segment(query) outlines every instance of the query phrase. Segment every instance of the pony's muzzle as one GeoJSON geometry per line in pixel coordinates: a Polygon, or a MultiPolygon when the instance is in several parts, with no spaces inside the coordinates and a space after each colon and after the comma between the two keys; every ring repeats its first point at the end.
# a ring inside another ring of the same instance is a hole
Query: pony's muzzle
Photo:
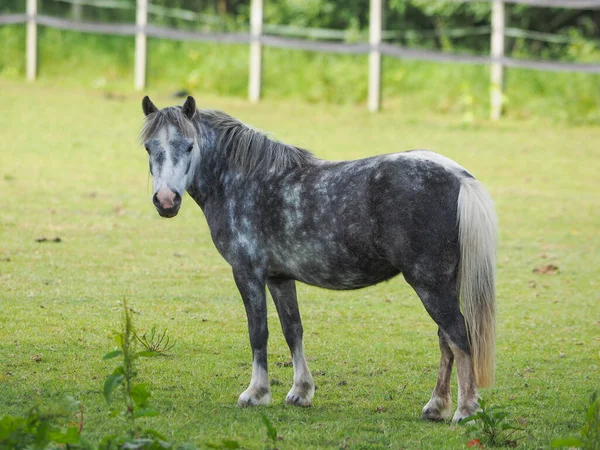
{"type": "Polygon", "coordinates": [[[177,214],[181,204],[181,195],[177,192],[175,192],[170,189],[166,187],[162,187],[154,194],[153,198],[153,202],[160,216],[168,218],[173,217],[177,214]]]}

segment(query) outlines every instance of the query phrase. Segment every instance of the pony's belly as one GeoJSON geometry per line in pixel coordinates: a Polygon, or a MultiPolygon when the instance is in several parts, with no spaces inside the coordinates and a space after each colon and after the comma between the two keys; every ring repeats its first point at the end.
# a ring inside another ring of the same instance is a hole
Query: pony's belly
{"type": "Polygon", "coordinates": [[[316,279],[298,279],[298,281],[311,285],[334,290],[349,290],[358,289],[374,285],[381,282],[389,280],[400,273],[397,270],[392,273],[380,274],[376,276],[352,275],[342,279],[328,279],[324,278],[316,279]]]}
{"type": "Polygon", "coordinates": [[[348,290],[361,288],[373,285],[388,280],[401,272],[386,261],[362,261],[362,264],[351,264],[347,263],[333,264],[329,261],[306,261],[305,264],[295,264],[289,259],[288,262],[280,273],[285,276],[307,284],[334,290],[348,290]]]}

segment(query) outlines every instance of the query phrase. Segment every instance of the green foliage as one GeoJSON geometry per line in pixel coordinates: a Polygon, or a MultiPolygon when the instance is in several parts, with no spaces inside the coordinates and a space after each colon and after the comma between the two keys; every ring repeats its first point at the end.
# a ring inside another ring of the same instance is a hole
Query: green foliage
{"type": "Polygon", "coordinates": [[[278,441],[278,433],[276,429],[270,420],[265,414],[261,412],[260,415],[262,421],[266,428],[267,436],[271,445],[266,448],[272,449],[276,448],[276,445],[278,441]]]}
{"type": "MultiPolygon", "coordinates": [[[[152,395],[149,384],[136,382],[138,359],[144,357],[150,357],[158,355],[158,351],[145,351],[137,352],[135,347],[137,336],[134,329],[131,310],[124,301],[123,306],[123,329],[114,335],[118,348],[104,355],[103,359],[107,360],[121,357],[122,361],[105,380],[103,392],[107,403],[112,404],[114,390],[121,386],[124,398],[124,406],[120,411],[117,407],[112,410],[112,417],[120,414],[128,419],[129,425],[129,435],[136,439],[140,439],[141,429],[136,423],[136,419],[143,417],[152,417],[158,415],[158,412],[149,406],[149,401],[152,395]]],[[[148,439],[137,442],[144,447],[155,445],[154,440],[156,433],[152,432],[151,444],[146,443],[148,439]]]]}
{"type": "Polygon", "coordinates": [[[481,410],[472,415],[467,417],[460,422],[463,425],[469,427],[469,433],[485,445],[494,447],[510,445],[515,446],[518,440],[524,437],[514,433],[525,431],[524,428],[520,427],[509,422],[510,414],[502,410],[495,406],[488,406],[484,399],[480,397],[479,402],[481,410]]]}
{"type": "Polygon", "coordinates": [[[39,405],[31,408],[25,417],[18,417],[7,415],[0,418],[0,450],[33,450],[56,449],[66,446],[75,446],[80,443],[80,432],[83,425],[83,405],[71,398],[67,398],[57,407],[49,409],[39,405]],[[75,414],[79,414],[78,423],[72,423],[75,414]]]}
{"type": "MultiPolygon", "coordinates": [[[[466,124],[476,123],[489,117],[489,67],[384,58],[382,86],[384,109],[398,105],[417,114],[434,112],[461,117],[466,124]]],[[[340,55],[272,48],[266,47],[264,53],[263,94],[265,99],[299,100],[310,103],[359,104],[366,102],[368,82],[367,59],[364,55],[340,55]]],[[[41,28],[39,75],[41,83],[92,88],[107,96],[130,92],[133,84],[133,40],[127,37],[96,35],[41,28]]],[[[198,96],[217,95],[246,98],[248,85],[248,49],[246,45],[185,42],[150,39],[148,58],[148,88],[168,94],[184,88],[198,96]]],[[[550,118],[555,121],[580,124],[600,122],[600,89],[599,74],[541,72],[521,69],[508,69],[506,77],[506,117],[518,119],[550,118]]],[[[0,33],[3,49],[0,53],[0,78],[24,79],[24,29],[18,26],[1,26],[0,33]]],[[[579,40],[569,47],[567,58],[588,61],[598,60],[600,53],[592,44],[582,44],[579,40]]],[[[515,48],[516,57],[528,57],[526,48],[515,48]]]]}
{"type": "Polygon", "coordinates": [[[565,447],[572,448],[580,448],[586,450],[600,450],[600,398],[596,390],[590,397],[588,406],[586,410],[585,421],[583,426],[580,431],[580,437],[554,439],[551,444],[553,448],[561,448],[565,447]]]}
{"type": "Polygon", "coordinates": [[[156,326],[153,326],[149,334],[145,333],[140,337],[138,333],[135,333],[135,336],[138,341],[146,350],[146,352],[139,355],[148,356],[155,356],[157,354],[164,356],[176,345],[177,341],[170,342],[170,336],[168,336],[168,330],[164,330],[162,333],[158,331],[156,326]]]}

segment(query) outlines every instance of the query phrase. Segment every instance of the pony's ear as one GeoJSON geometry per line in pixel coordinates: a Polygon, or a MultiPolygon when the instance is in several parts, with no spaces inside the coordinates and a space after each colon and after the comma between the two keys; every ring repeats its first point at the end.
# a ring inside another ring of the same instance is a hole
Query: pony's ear
{"type": "Polygon", "coordinates": [[[182,108],[182,112],[187,118],[191,120],[194,116],[196,112],[196,103],[193,97],[189,96],[188,96],[182,108]]]}
{"type": "Polygon", "coordinates": [[[144,96],[142,103],[142,108],[145,115],[147,116],[158,111],[158,109],[152,102],[148,96],[144,96]]]}

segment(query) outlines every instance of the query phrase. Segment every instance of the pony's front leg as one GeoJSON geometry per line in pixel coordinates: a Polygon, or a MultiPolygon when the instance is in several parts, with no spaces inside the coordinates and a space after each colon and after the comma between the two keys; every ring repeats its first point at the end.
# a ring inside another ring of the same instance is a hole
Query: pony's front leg
{"type": "Polygon", "coordinates": [[[286,403],[301,406],[310,406],[315,390],[314,382],[304,355],[302,339],[303,335],[303,329],[296,296],[295,282],[292,280],[278,282],[270,281],[267,283],[277,309],[284,335],[291,352],[294,371],[294,383],[286,398],[286,403]]]}
{"type": "Polygon", "coordinates": [[[249,387],[239,396],[238,406],[246,406],[265,405],[269,403],[271,399],[267,362],[267,347],[268,333],[265,288],[264,280],[261,280],[254,276],[250,275],[251,270],[234,270],[234,278],[243,300],[247,314],[249,334],[253,357],[252,370],[252,375],[249,387]]]}

